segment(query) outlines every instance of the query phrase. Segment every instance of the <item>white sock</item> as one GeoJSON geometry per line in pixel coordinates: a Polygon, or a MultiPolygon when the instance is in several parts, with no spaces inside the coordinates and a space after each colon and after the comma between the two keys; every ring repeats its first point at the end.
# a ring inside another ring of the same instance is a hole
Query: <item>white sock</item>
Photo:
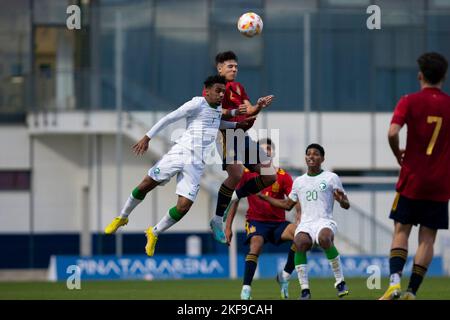
{"type": "Polygon", "coordinates": [[[136,199],[131,195],[130,195],[121,211],[120,216],[122,218],[127,218],[137,205],[143,201],[141,200],[136,199]]]}
{"type": "Polygon", "coordinates": [[[223,217],[216,215],[215,214],[213,218],[212,218],[215,223],[220,224],[218,223],[222,224],[223,222],[223,217]]]}
{"type": "Polygon", "coordinates": [[[343,281],[344,281],[344,277],[343,275],[341,262],[340,257],[340,255],[339,255],[333,259],[329,259],[329,262],[332,270],[334,274],[336,280],[336,284],[338,284],[343,281]]]}
{"type": "Polygon", "coordinates": [[[302,290],[307,289],[309,289],[309,282],[308,275],[307,264],[302,264],[300,265],[296,265],[295,267],[297,272],[300,285],[302,290]]]}
{"type": "Polygon", "coordinates": [[[395,285],[400,284],[401,278],[399,273],[394,273],[390,275],[390,286],[391,286],[395,285]]]}
{"type": "Polygon", "coordinates": [[[161,233],[168,229],[172,226],[177,223],[177,221],[170,217],[169,213],[167,213],[158,223],[153,229],[153,232],[155,236],[157,236],[161,233]]]}
{"type": "Polygon", "coordinates": [[[288,273],[284,270],[282,272],[282,276],[283,280],[288,281],[290,279],[291,275],[292,274],[288,273]]]}
{"type": "Polygon", "coordinates": [[[251,286],[249,285],[243,285],[242,290],[247,290],[251,291],[251,286]]]}

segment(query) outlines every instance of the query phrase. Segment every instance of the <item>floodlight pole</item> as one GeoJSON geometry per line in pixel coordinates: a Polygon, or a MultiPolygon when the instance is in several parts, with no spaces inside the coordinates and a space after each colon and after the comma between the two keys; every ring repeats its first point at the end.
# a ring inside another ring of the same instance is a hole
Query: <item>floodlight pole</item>
{"type": "Polygon", "coordinates": [[[310,123],[311,101],[311,39],[310,12],[305,12],[303,21],[304,41],[304,99],[304,135],[305,147],[310,144],[310,123]]]}
{"type": "MultiPolygon", "coordinates": [[[[121,196],[122,190],[122,178],[123,156],[123,114],[122,110],[123,106],[122,95],[123,87],[122,89],[123,53],[123,42],[122,17],[120,11],[116,11],[115,16],[115,84],[115,95],[117,119],[116,148],[116,189],[117,213],[120,213],[122,202],[121,196]]],[[[121,256],[123,252],[122,235],[119,231],[116,235],[116,255],[121,256]]]]}

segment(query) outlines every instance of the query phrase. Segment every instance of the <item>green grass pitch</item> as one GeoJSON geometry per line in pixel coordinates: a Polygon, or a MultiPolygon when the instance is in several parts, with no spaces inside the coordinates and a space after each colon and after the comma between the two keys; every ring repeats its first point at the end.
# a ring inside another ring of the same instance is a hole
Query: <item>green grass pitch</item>
{"type": "MultiPolygon", "coordinates": [[[[128,299],[137,300],[141,299],[174,300],[239,300],[241,285],[241,280],[156,280],[154,281],[82,281],[80,290],[67,290],[65,282],[0,282],[0,299],[100,299],[128,299]]],[[[450,278],[438,277],[430,277],[425,279],[419,292],[418,299],[450,299],[450,278]]],[[[347,281],[351,294],[343,299],[351,299],[374,300],[381,296],[388,283],[387,279],[382,280],[382,289],[367,290],[366,278],[348,278],[347,281]]],[[[272,300],[279,299],[279,287],[274,279],[255,279],[252,286],[252,295],[254,300],[272,300]]],[[[334,279],[320,279],[312,278],[310,282],[313,299],[338,299],[333,285],[334,279]]],[[[299,285],[295,278],[290,281],[290,299],[297,299],[299,292],[299,285]]],[[[404,279],[401,287],[406,288],[408,279],[404,279]]]]}

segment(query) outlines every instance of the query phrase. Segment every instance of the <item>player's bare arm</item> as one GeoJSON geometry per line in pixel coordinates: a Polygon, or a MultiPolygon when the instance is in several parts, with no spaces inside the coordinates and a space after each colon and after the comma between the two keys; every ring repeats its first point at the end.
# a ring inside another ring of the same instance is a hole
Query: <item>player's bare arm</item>
{"type": "Polygon", "coordinates": [[[262,97],[258,99],[256,104],[253,106],[250,101],[246,100],[244,102],[244,106],[246,106],[247,111],[247,115],[256,115],[263,109],[269,106],[272,102],[274,98],[274,95],[267,95],[269,96],[262,97]]]}
{"type": "Polygon", "coordinates": [[[402,166],[405,151],[404,149],[400,149],[399,137],[399,133],[402,127],[399,124],[393,123],[390,126],[388,133],[388,139],[390,147],[393,153],[396,158],[399,165],[402,166]]]}
{"type": "Polygon", "coordinates": [[[228,216],[226,222],[225,232],[226,240],[227,244],[230,245],[232,238],[233,234],[232,230],[232,226],[239,204],[239,200],[232,204],[232,205],[228,214],[228,216]]]}
{"type": "Polygon", "coordinates": [[[339,202],[340,206],[345,209],[349,209],[350,205],[347,195],[341,190],[340,189],[336,189],[334,192],[334,197],[337,202],[339,202]]]}
{"type": "Polygon", "coordinates": [[[151,138],[150,138],[146,135],[141,139],[134,145],[132,147],[133,152],[138,156],[142,155],[143,154],[147,151],[149,142],[150,142],[151,138]]]}
{"type": "Polygon", "coordinates": [[[238,115],[246,115],[247,113],[247,106],[245,105],[240,105],[238,109],[231,109],[233,110],[226,109],[222,109],[222,119],[225,120],[230,119],[238,115]]]}
{"type": "Polygon", "coordinates": [[[268,202],[273,206],[279,208],[285,209],[286,210],[290,210],[294,207],[297,202],[295,202],[291,199],[290,198],[284,199],[276,199],[261,193],[258,193],[258,196],[262,199],[268,202]]]}

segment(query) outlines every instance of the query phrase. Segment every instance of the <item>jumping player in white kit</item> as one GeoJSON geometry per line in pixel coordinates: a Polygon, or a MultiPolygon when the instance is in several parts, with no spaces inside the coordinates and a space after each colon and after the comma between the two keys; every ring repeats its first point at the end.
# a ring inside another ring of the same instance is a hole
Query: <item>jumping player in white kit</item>
{"type": "Polygon", "coordinates": [[[112,234],[120,227],[128,224],[128,217],[133,209],[143,200],[147,193],[157,186],[166,184],[173,176],[177,174],[177,185],[176,192],[178,199],[176,206],[172,207],[155,227],[150,227],[146,230],[147,242],[145,249],[148,256],[153,256],[158,235],[178,222],[189,210],[195,200],[199,190],[201,177],[205,166],[205,159],[215,145],[216,137],[219,129],[233,129],[237,128],[246,129],[249,124],[245,121],[240,123],[221,120],[222,112],[221,104],[225,91],[226,79],[221,76],[211,76],[204,81],[205,95],[201,97],[195,97],[161,119],[156,123],[138,143],[133,146],[133,150],[137,155],[141,155],[147,151],[150,140],[159,132],[170,124],[181,119],[186,118],[186,130],[167,153],[148,171],[148,175],[142,181],[132,192],[121,211],[105,229],[105,234],[112,234]]]}

